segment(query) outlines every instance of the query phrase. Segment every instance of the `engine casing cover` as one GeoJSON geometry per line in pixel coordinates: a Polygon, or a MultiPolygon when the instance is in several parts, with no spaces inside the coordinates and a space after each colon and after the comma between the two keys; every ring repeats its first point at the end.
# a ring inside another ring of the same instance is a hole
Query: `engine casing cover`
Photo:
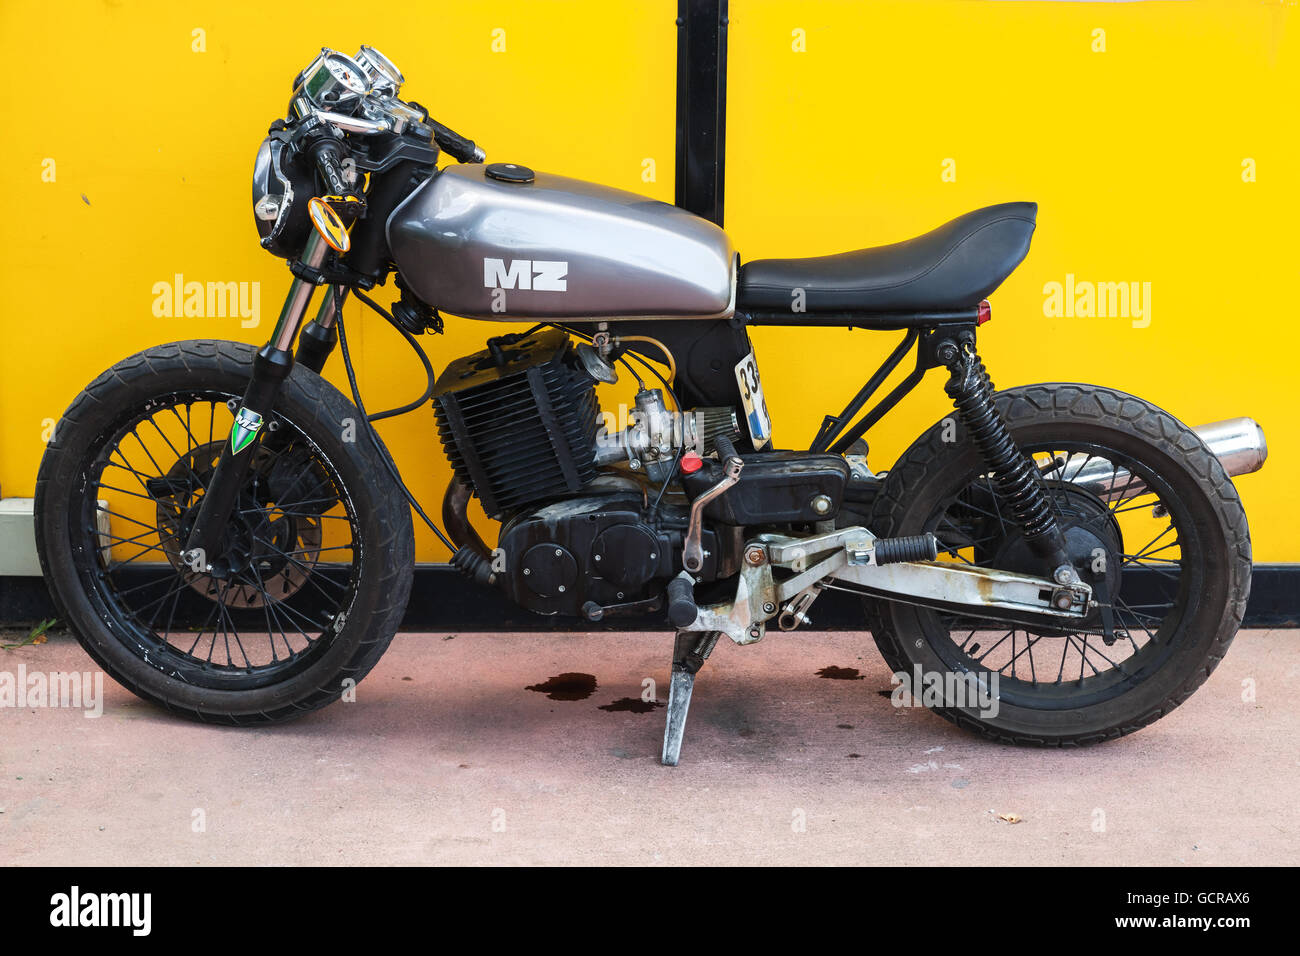
{"type": "MultiPolygon", "coordinates": [[[[516,516],[504,525],[499,541],[507,566],[502,578],[505,591],[512,601],[542,615],[581,615],[584,604],[591,601],[605,608],[649,599],[661,594],[669,581],[679,570],[683,534],[673,521],[650,524],[646,521],[642,494],[620,489],[559,502],[516,516]]],[[[705,529],[704,546],[709,553],[701,577],[709,580],[717,575],[716,556],[720,551],[712,531],[705,529]]]]}

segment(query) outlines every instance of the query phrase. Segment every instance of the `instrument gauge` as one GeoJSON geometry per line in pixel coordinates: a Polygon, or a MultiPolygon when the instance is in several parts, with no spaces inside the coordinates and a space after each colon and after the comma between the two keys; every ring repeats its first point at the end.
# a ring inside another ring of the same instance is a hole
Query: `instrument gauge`
{"type": "Polygon", "coordinates": [[[354,59],[366,72],[375,90],[396,96],[405,80],[403,75],[396,65],[379,51],[369,45],[363,45],[354,59]]]}
{"type": "Polygon", "coordinates": [[[350,57],[329,49],[323,49],[320,55],[303,71],[300,89],[315,107],[338,111],[350,111],[372,90],[369,76],[363,67],[350,57]]]}
{"type": "Polygon", "coordinates": [[[343,86],[350,91],[359,95],[364,95],[369,92],[370,86],[366,72],[355,60],[340,53],[331,52],[324,55],[324,63],[330,74],[343,86]]]}

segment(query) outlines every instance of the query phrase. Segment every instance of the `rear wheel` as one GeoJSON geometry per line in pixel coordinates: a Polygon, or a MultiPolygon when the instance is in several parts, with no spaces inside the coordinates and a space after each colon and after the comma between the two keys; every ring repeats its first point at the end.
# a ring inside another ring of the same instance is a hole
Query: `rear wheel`
{"type": "Polygon", "coordinates": [[[210,573],[186,566],[180,556],[251,372],[254,348],[233,342],[193,341],[159,346],[122,361],[91,383],[60,420],[41,464],[36,491],[37,539],[43,570],[62,617],[105,671],[138,695],[191,718],[236,724],[284,720],[331,702],[370,670],[392,639],[410,592],[414,548],[410,511],[369,440],[355,438],[357,409],[309,369],[294,368],[263,431],[210,573]]]}
{"type": "MultiPolygon", "coordinates": [[[[945,706],[935,708],[942,716],[978,733],[1009,742],[1044,745],[1082,744],[1122,736],[1158,719],[1189,697],[1218,664],[1241,623],[1250,586],[1251,548],[1245,515],[1231,480],[1195,433],[1155,406],[1123,393],[1092,385],[1033,385],[996,394],[995,402],[1019,446],[1039,470],[1074,562],[1108,608],[1064,629],[1047,620],[1005,620],[992,612],[956,614],[879,600],[866,601],[869,624],[885,660],[896,672],[967,676],[997,690],[997,707],[945,706]]],[[[974,448],[942,421],[909,448],[887,477],[874,506],[871,530],[882,537],[934,532],[940,542],[940,559],[1041,575],[1045,573],[1008,516],[974,448]]]]}

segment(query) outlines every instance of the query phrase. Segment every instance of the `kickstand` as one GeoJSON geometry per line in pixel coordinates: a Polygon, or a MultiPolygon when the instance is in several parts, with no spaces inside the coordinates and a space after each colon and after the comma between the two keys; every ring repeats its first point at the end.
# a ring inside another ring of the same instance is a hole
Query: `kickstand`
{"type": "Polygon", "coordinates": [[[712,651],[719,638],[719,632],[681,632],[676,635],[669,692],[662,758],[662,763],[667,766],[678,765],[686,719],[696,674],[712,651]]]}

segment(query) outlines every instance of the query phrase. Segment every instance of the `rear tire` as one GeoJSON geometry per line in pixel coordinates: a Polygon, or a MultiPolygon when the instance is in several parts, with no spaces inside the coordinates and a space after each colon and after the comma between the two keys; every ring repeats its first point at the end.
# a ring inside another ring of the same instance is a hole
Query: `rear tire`
{"type": "MultiPolygon", "coordinates": [[[[119,362],[92,382],[64,414],[44,455],[38,475],[35,500],[37,544],[44,576],[62,620],[69,624],[84,648],[114,679],[139,696],[187,718],[229,724],[268,723],[292,718],[330,703],[369,672],[392,640],[409,598],[414,564],[414,541],[409,507],[374,446],[361,432],[357,410],[341,393],[308,369],[296,366],[283,385],[274,412],[278,434],[313,470],[300,481],[317,492],[327,477],[351,557],[332,566],[348,583],[333,614],[289,616],[288,602],[323,572],[316,562],[331,548],[319,545],[310,558],[291,537],[285,560],[309,570],[293,578],[294,592],[283,600],[268,591],[220,614],[227,600],[206,595],[224,629],[235,613],[265,613],[272,660],[253,662],[241,642],[246,667],[233,657],[228,665],[182,654],[170,624],[163,636],[122,584],[115,583],[122,563],[93,528],[106,498],[109,510],[135,507],[134,517],[117,518],[115,541],[130,541],[153,566],[142,569],[153,575],[175,575],[162,584],[192,603],[206,597],[177,564],[180,546],[160,519],[152,534],[137,527],[157,497],[160,516],[175,498],[142,487],[187,484],[186,501],[192,507],[202,487],[199,477],[199,446],[168,469],[168,461],[144,465],[131,489],[105,488],[128,483],[119,464],[111,482],[102,479],[116,444],[168,402],[184,402],[186,442],[194,396],[212,407],[212,420],[225,413],[225,396],[242,397],[252,371],[254,347],[234,342],[196,340],[157,346],[119,362]],[[275,629],[295,621],[304,629],[301,642],[291,630],[281,659],[275,629]],[[344,420],[353,419],[355,440],[344,440],[344,420]]],[[[272,527],[259,512],[245,524],[272,527]]],[[[334,594],[318,577],[316,589],[334,594]]],[[[299,491],[300,507],[311,506],[299,491]]],[[[218,647],[216,624],[210,640],[218,647]]]]}
{"type": "MultiPolygon", "coordinates": [[[[1210,451],[1192,430],[1152,404],[1121,392],[1089,385],[1053,384],[1015,388],[995,395],[995,402],[1021,449],[1103,447],[1149,469],[1158,480],[1179,547],[1177,563],[1160,557],[1165,572],[1177,571],[1177,596],[1160,623],[1137,616],[1127,620],[1156,630],[1115,672],[1094,658],[1098,672],[1088,669],[1089,643],[1082,642],[1078,679],[1066,676],[1051,684],[1040,669],[1027,681],[1022,659],[1018,676],[1000,680],[1001,696],[996,717],[970,706],[933,708],[940,716],[984,736],[1010,743],[1046,746],[1081,745],[1123,736],[1157,720],[1185,701],[1221,661],[1243,618],[1251,582],[1251,546],[1246,517],[1233,483],[1210,451]]],[[[954,495],[978,485],[985,470],[971,444],[941,421],[914,443],[888,474],[873,507],[871,531],[884,538],[950,529],[954,495]]],[[[941,612],[870,598],[865,603],[869,627],[886,662],[897,673],[954,673],[987,678],[993,672],[956,643],[961,634],[941,612]]],[[[1148,505],[1123,503],[1133,521],[1147,520],[1148,505]]],[[[1087,500],[1062,481],[1056,492],[1087,500]]],[[[1040,641],[1066,641],[1066,637],[1038,636],[1040,641]]],[[[1125,650],[1118,641],[1102,653],[1125,650]]],[[[976,564],[998,566],[987,559],[976,564]]]]}

